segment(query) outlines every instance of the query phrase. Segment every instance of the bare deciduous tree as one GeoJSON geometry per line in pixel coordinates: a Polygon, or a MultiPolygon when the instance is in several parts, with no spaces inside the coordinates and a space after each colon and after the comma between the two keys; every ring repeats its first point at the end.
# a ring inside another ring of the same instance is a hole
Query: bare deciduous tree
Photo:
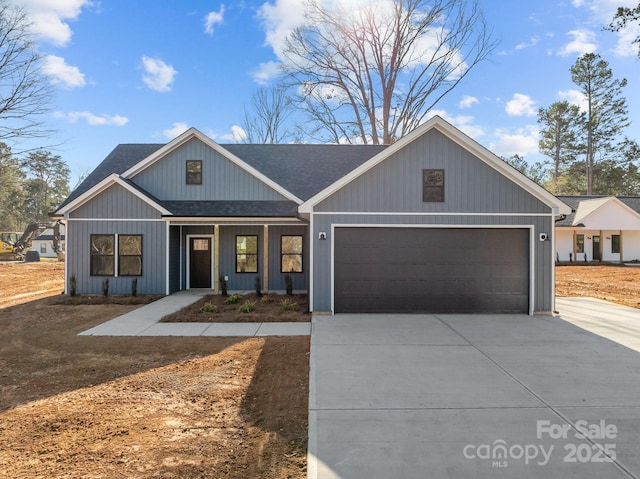
{"type": "Polygon", "coordinates": [[[284,68],[292,84],[297,86],[301,96],[301,106],[309,114],[317,128],[309,132],[322,139],[337,142],[391,143],[417,127],[436,104],[465,78],[475,65],[487,58],[497,45],[487,26],[477,0],[388,0],[373,2],[361,7],[349,3],[333,2],[334,8],[329,9],[321,0],[308,0],[304,24],[289,36],[284,53],[284,68]]]}
{"type": "Polygon", "coordinates": [[[15,7],[5,0],[0,0],[0,141],[42,137],[50,133],[45,127],[42,118],[43,114],[49,111],[52,89],[46,77],[41,71],[41,58],[34,46],[29,29],[30,25],[24,10],[15,7]]]}
{"type": "Polygon", "coordinates": [[[286,125],[286,121],[293,111],[291,99],[287,96],[284,88],[277,86],[269,88],[260,88],[251,96],[251,110],[245,108],[242,126],[246,135],[244,142],[248,143],[282,143],[292,138],[291,132],[286,125]]]}

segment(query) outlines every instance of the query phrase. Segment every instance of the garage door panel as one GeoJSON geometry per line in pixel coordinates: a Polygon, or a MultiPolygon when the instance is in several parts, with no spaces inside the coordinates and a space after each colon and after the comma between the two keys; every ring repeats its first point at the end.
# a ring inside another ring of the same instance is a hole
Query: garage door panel
{"type": "Polygon", "coordinates": [[[529,231],[524,229],[420,228],[335,228],[334,299],[335,312],[440,312],[461,313],[484,312],[528,312],[529,296],[529,231]]]}

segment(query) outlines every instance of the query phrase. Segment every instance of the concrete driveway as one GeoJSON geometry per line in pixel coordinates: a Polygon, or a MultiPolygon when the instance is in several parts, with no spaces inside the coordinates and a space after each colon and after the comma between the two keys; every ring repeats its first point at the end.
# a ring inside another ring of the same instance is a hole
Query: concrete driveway
{"type": "MultiPolygon", "coordinates": [[[[467,478],[627,478],[640,476],[640,353],[560,319],[546,316],[502,315],[338,315],[331,317],[313,317],[311,357],[308,478],[312,479],[467,478]]],[[[634,318],[640,323],[640,310],[634,318]]]]}

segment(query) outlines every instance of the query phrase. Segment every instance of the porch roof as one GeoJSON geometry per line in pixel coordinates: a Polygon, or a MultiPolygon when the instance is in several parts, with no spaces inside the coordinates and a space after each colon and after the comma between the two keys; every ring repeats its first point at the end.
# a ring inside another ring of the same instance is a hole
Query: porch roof
{"type": "MultiPolygon", "coordinates": [[[[614,198],[623,204],[622,209],[626,206],[630,211],[635,212],[636,215],[640,215],[640,197],[636,196],[609,196],[593,195],[591,196],[584,195],[580,196],[558,196],[558,198],[571,207],[572,211],[567,217],[555,224],[559,227],[592,227],[596,229],[608,229],[602,228],[598,224],[594,225],[586,224],[582,220],[599,208],[606,204],[610,199],[614,198]]],[[[613,229],[625,229],[622,224],[613,229]]]]}
{"type": "Polygon", "coordinates": [[[275,217],[273,218],[297,217],[297,204],[292,201],[161,201],[162,206],[171,212],[172,216],[181,217],[191,217],[195,218],[202,217],[275,217]]]}

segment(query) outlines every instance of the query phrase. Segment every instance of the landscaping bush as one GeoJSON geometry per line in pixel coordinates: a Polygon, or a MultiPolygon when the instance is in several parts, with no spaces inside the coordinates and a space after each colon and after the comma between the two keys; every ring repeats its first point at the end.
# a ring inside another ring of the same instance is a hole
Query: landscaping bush
{"type": "Polygon", "coordinates": [[[238,294],[234,294],[230,296],[224,301],[225,303],[226,304],[235,304],[239,302],[242,298],[242,296],[238,294]]]}
{"type": "Polygon", "coordinates": [[[210,302],[206,302],[201,308],[201,312],[206,313],[217,313],[218,309],[216,305],[215,305],[210,302]]]}
{"type": "Polygon", "coordinates": [[[282,309],[285,311],[296,311],[298,308],[298,303],[290,299],[284,299],[282,300],[281,301],[282,309]]]}
{"type": "Polygon", "coordinates": [[[240,308],[240,311],[244,313],[248,313],[253,312],[256,308],[256,303],[251,301],[246,300],[240,308]]]}

